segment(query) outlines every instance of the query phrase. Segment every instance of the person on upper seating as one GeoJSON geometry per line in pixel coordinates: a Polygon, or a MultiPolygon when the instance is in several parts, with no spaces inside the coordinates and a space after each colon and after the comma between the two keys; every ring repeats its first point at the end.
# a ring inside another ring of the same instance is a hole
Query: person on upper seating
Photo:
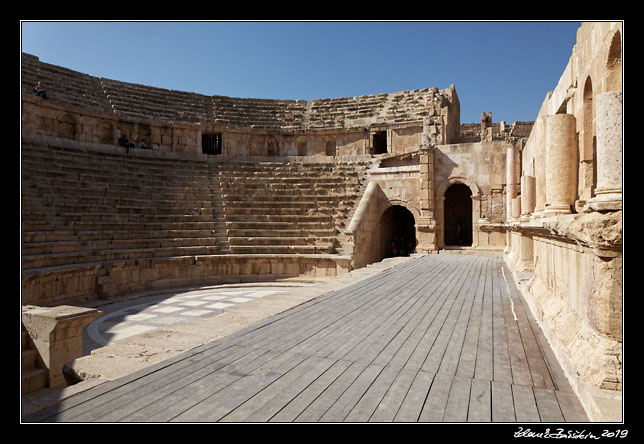
{"type": "Polygon", "coordinates": [[[128,139],[124,136],[126,135],[121,135],[121,136],[118,140],[118,141],[119,146],[126,147],[127,149],[128,145],[128,139]]]}
{"type": "Polygon", "coordinates": [[[151,147],[147,145],[146,141],[144,140],[140,140],[137,144],[137,146],[136,147],[140,149],[151,149],[151,147]]]}
{"type": "Polygon", "coordinates": [[[47,97],[47,93],[46,89],[42,86],[40,81],[39,80],[37,84],[34,88],[35,93],[36,95],[46,99],[47,97]]]}

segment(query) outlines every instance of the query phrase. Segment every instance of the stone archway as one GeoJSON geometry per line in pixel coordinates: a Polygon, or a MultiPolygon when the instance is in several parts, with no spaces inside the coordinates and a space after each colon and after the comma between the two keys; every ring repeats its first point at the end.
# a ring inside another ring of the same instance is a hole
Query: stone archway
{"type": "Polygon", "coordinates": [[[472,201],[471,197],[472,193],[469,187],[464,184],[457,183],[452,185],[445,191],[444,210],[444,241],[446,246],[471,246],[473,229],[472,220],[472,201]]]}
{"type": "Polygon", "coordinates": [[[396,256],[407,256],[414,252],[417,243],[416,228],[416,222],[413,212],[401,205],[392,205],[383,211],[379,219],[380,241],[379,251],[381,259],[396,256]]]}
{"type": "Polygon", "coordinates": [[[462,246],[478,247],[478,237],[475,227],[481,219],[481,208],[480,203],[481,193],[479,187],[471,180],[461,177],[450,177],[442,182],[437,188],[435,200],[436,201],[435,210],[436,220],[438,227],[438,236],[437,243],[439,248],[443,248],[447,245],[459,245],[456,236],[456,225],[459,215],[462,219],[465,231],[462,246]],[[446,214],[446,201],[449,197],[447,208],[450,214],[446,214]],[[469,211],[469,216],[465,215],[462,211],[469,211]],[[449,208],[453,203],[456,208],[449,208]],[[456,185],[461,186],[451,188],[456,185]]]}

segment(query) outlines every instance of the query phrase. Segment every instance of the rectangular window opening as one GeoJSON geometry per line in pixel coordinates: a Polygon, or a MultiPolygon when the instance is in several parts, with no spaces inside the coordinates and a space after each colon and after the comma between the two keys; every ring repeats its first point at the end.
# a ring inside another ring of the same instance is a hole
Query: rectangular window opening
{"type": "Polygon", "coordinates": [[[213,133],[211,134],[202,134],[202,153],[212,155],[218,155],[222,154],[222,133],[213,133]]]}
{"type": "Polygon", "coordinates": [[[373,134],[373,144],[374,154],[384,154],[388,152],[387,141],[387,131],[379,131],[374,133],[373,134]]]}

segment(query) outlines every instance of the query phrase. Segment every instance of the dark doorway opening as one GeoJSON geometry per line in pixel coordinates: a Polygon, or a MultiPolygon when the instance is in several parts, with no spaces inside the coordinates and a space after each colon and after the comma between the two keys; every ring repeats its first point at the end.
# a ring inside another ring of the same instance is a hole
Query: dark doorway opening
{"type": "Polygon", "coordinates": [[[214,133],[212,134],[202,134],[202,154],[218,155],[222,154],[222,133],[214,133]]]}
{"type": "Polygon", "coordinates": [[[388,152],[387,145],[387,135],[386,131],[378,131],[373,134],[373,144],[374,154],[384,154],[388,152]]]}
{"type": "Polygon", "coordinates": [[[463,184],[454,184],[449,187],[445,193],[444,216],[444,237],[445,245],[456,246],[472,246],[472,193],[469,187],[463,184]]]}
{"type": "Polygon", "coordinates": [[[415,220],[413,214],[406,208],[398,205],[394,205],[387,209],[383,214],[380,221],[381,233],[381,250],[383,258],[398,256],[408,256],[414,252],[417,243],[415,225],[415,220]]]}

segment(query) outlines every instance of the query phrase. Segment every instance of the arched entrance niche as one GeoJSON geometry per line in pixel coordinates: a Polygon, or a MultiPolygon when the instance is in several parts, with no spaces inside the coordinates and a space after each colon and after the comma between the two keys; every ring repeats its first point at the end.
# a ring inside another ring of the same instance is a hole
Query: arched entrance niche
{"type": "Polygon", "coordinates": [[[444,218],[444,237],[445,245],[472,246],[472,207],[471,190],[465,184],[453,184],[445,191],[444,218]]]}
{"type": "Polygon", "coordinates": [[[439,226],[438,239],[438,247],[453,246],[478,246],[478,239],[474,230],[474,226],[481,219],[480,200],[480,190],[476,184],[464,178],[458,177],[452,177],[444,181],[438,186],[436,194],[436,218],[439,226]],[[461,227],[459,231],[459,222],[461,227]]]}
{"type": "Polygon", "coordinates": [[[385,209],[382,213],[379,220],[380,236],[380,253],[381,259],[389,257],[400,256],[407,256],[414,252],[417,242],[415,217],[412,211],[402,205],[394,204],[385,209]]]}

